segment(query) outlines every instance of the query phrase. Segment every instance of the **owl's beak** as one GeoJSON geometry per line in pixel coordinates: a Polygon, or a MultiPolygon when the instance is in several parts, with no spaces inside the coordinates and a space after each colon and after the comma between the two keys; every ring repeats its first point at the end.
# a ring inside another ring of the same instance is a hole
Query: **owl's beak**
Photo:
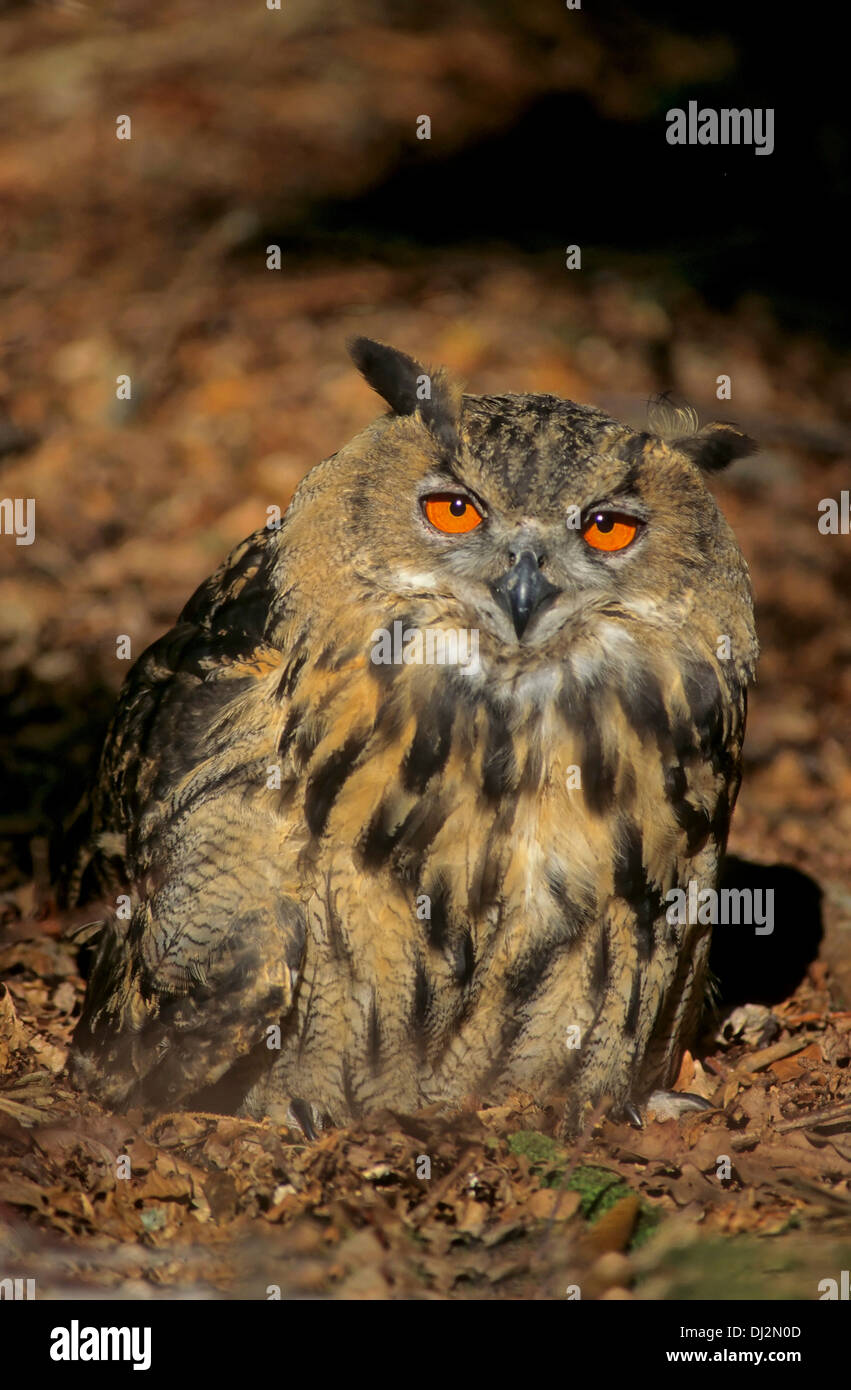
{"type": "Polygon", "coordinates": [[[518,639],[522,636],[532,616],[561,591],[549,583],[542,573],[539,559],[532,550],[527,549],[520,554],[510,570],[498,580],[489,586],[498,603],[511,617],[518,639]]]}

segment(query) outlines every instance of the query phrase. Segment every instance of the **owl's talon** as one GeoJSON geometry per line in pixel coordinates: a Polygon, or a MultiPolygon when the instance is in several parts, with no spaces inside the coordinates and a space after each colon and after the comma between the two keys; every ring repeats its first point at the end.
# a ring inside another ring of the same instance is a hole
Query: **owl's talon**
{"type": "Polygon", "coordinates": [[[318,1131],[322,1126],[316,1107],[310,1103],[300,1098],[293,1098],[290,1103],[287,1117],[290,1122],[298,1126],[308,1141],[313,1143],[318,1137],[318,1131]]]}
{"type": "Polygon", "coordinates": [[[714,1107],[704,1098],[693,1093],[658,1090],[652,1093],[647,1102],[647,1113],[657,1120],[678,1119],[690,1112],[710,1110],[714,1107]]]}

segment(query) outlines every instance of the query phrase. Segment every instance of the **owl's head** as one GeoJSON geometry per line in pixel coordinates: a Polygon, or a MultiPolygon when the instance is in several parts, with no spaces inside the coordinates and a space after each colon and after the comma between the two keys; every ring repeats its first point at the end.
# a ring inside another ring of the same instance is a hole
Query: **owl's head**
{"type": "Polygon", "coordinates": [[[292,511],[290,544],[326,554],[325,593],[356,598],[369,626],[400,619],[409,625],[475,630],[489,676],[511,681],[562,663],[568,653],[603,660],[620,644],[665,641],[712,651],[726,634],[740,678],[749,677],[756,656],[747,565],[703,478],[756,447],[732,424],[711,424],[699,430],[690,414],[657,408],[647,431],[637,432],[597,410],[549,395],[466,396],[445,370],[429,371],[401,351],[362,337],[349,345],[354,362],[391,409],[331,459],[314,469],[301,485],[292,511]],[[333,478],[335,503],[330,509],[327,495],[333,478]]]}

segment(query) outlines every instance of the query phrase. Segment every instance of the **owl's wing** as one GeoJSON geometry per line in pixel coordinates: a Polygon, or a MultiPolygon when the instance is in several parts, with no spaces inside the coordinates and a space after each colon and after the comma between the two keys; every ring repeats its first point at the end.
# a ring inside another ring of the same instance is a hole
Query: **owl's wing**
{"type": "MultiPolygon", "coordinates": [[[[747,685],[731,670],[720,677],[707,662],[681,672],[690,719],[679,723],[672,717],[673,737],[663,739],[665,796],[681,833],[675,852],[675,884],[681,888],[693,881],[697,890],[716,889],[742,774],[742,753],[747,717],[747,685]]],[[[672,1084],[684,1050],[696,1033],[706,1001],[708,957],[712,927],[698,920],[672,930],[661,901],[655,925],[654,960],[657,976],[666,978],[665,996],[646,1039],[640,1090],[645,1096],[654,1089],[672,1084]]],[[[644,895],[638,902],[636,921],[640,921],[644,895]]],[[[659,845],[650,848],[659,858],[659,845]]],[[[658,827],[664,834],[664,819],[658,827]]]]}
{"type": "Polygon", "coordinates": [[[287,873],[287,840],[291,829],[274,776],[276,721],[286,719],[287,700],[270,700],[286,670],[286,656],[265,644],[264,627],[275,598],[271,575],[275,532],[260,532],[240,545],[188,603],[177,625],[143,654],[125,681],[106,742],[92,798],[89,865],[116,905],[99,940],[74,1047],[73,1078],[112,1105],[170,1106],[219,1084],[217,1095],[227,1109],[270,1060],[266,1032],[288,1013],[300,973],[305,941],[304,916],[287,873]]]}

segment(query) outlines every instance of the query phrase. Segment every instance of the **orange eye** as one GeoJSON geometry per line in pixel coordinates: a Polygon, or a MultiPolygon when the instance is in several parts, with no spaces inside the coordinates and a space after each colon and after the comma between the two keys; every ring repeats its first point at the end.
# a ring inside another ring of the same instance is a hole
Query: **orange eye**
{"type": "Polygon", "coordinates": [[[627,547],[634,539],[638,530],[638,524],[631,518],[618,516],[614,513],[601,511],[593,515],[583,529],[583,538],[593,548],[600,551],[611,552],[619,551],[627,547]]]}
{"type": "Polygon", "coordinates": [[[469,499],[460,494],[443,493],[430,495],[424,499],[424,508],[427,519],[436,529],[444,533],[455,534],[470,532],[481,524],[483,517],[469,499]]]}

